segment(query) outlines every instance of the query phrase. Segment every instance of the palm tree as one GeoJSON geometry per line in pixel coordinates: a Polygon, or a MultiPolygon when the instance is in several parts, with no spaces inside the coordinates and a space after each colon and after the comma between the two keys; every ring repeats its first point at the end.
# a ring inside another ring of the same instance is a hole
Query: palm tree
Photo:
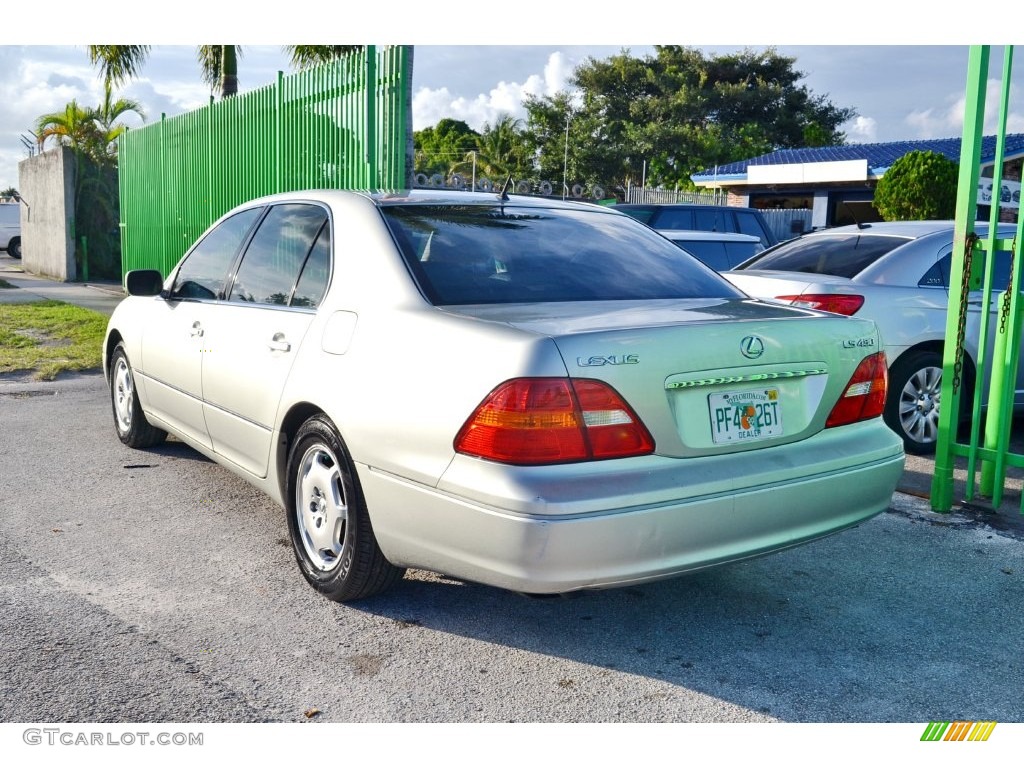
{"type": "Polygon", "coordinates": [[[40,152],[44,149],[47,141],[52,139],[54,144],[68,146],[92,156],[101,143],[100,131],[96,123],[97,110],[80,106],[74,99],[65,106],[63,111],[45,114],[37,118],[34,128],[40,152]]]}
{"type": "MultiPolygon", "coordinates": [[[[121,85],[138,76],[148,57],[151,47],[140,45],[115,45],[111,46],[88,46],[90,62],[97,67],[106,84],[116,86],[121,85]]],[[[237,60],[241,53],[240,46],[199,46],[197,52],[202,72],[203,81],[214,87],[219,84],[222,98],[237,94],[237,60]]],[[[293,68],[302,69],[332,61],[366,46],[293,45],[283,47],[289,55],[293,68]]],[[[406,168],[410,186],[413,174],[412,83],[413,47],[409,46],[407,52],[410,76],[405,86],[406,143],[406,168]]]]}
{"type": "MultiPolygon", "coordinates": [[[[119,86],[139,76],[149,56],[151,46],[137,45],[120,45],[98,46],[90,45],[88,49],[90,62],[97,67],[106,84],[119,86]]],[[[212,88],[219,88],[222,99],[236,94],[238,89],[238,74],[237,63],[241,53],[241,47],[230,45],[202,45],[197,47],[197,58],[200,65],[202,80],[212,88]]]]}
{"type": "Polygon", "coordinates": [[[146,117],[145,112],[141,103],[137,100],[123,97],[113,98],[110,84],[105,84],[103,101],[95,111],[94,119],[104,135],[107,154],[116,154],[116,140],[129,128],[118,120],[128,112],[134,112],[145,121],[146,117]]]}
{"type": "Polygon", "coordinates": [[[305,69],[335,60],[351,53],[362,50],[365,46],[358,45],[340,46],[308,46],[290,45],[284,47],[284,51],[289,55],[292,66],[300,70],[305,69]]]}
{"type": "Polygon", "coordinates": [[[146,118],[142,107],[136,100],[121,98],[114,99],[109,84],[105,88],[104,100],[98,108],[82,107],[74,99],[66,105],[63,111],[45,114],[37,118],[34,128],[40,152],[48,141],[74,149],[101,163],[116,155],[116,140],[127,130],[127,126],[117,121],[126,113],[133,111],[146,118]]]}
{"type": "Polygon", "coordinates": [[[507,175],[523,173],[524,160],[526,153],[522,138],[522,120],[513,117],[509,114],[503,113],[491,124],[485,123],[477,141],[477,147],[464,158],[453,166],[452,171],[465,175],[475,170],[477,177],[484,176],[489,177],[491,181],[500,183],[507,175]]]}

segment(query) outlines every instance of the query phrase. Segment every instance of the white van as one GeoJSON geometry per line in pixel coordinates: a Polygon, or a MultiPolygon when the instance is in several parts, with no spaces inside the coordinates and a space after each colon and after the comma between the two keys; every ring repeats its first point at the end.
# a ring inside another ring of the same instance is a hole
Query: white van
{"type": "Polygon", "coordinates": [[[20,205],[16,203],[0,203],[0,250],[6,250],[11,257],[17,259],[21,259],[20,205]]]}

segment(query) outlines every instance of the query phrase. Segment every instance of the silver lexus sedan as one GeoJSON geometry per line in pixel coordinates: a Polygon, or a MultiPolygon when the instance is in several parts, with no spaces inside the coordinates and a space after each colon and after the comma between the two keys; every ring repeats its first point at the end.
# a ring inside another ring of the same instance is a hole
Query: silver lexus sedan
{"type": "Polygon", "coordinates": [[[266,492],[283,507],[298,566],[312,587],[338,602],[365,598],[392,586],[409,566],[525,593],[558,593],[650,581],[777,551],[847,528],[885,510],[904,467],[901,441],[882,421],[887,363],[873,322],[751,299],[681,249],[626,215],[595,205],[480,193],[304,191],[258,199],[234,209],[212,225],[167,276],[144,269],[126,275],[128,295],[110,319],[103,357],[116,433],[131,448],[154,446],[170,433],[266,492]]]}

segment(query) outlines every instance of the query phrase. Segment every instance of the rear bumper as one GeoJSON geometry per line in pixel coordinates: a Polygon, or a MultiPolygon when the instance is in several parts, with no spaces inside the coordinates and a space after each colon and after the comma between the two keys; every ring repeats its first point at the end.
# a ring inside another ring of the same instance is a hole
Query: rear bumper
{"type": "Polygon", "coordinates": [[[878,420],[824,432],[795,446],[705,459],[669,459],[657,457],[540,468],[512,468],[459,456],[435,490],[362,466],[358,469],[377,538],[386,557],[397,565],[429,569],[464,579],[522,592],[549,593],[618,586],[668,577],[785,549],[847,528],[886,510],[905,463],[899,439],[878,420]]]}

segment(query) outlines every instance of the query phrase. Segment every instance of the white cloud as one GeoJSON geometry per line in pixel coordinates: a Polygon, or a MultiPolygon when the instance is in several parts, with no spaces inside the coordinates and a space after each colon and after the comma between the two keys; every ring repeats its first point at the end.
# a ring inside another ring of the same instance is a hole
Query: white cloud
{"type": "Polygon", "coordinates": [[[546,87],[545,95],[551,96],[560,91],[569,90],[569,80],[575,69],[575,64],[567,59],[559,50],[550,55],[544,70],[544,80],[546,87]]]}
{"type": "Polygon", "coordinates": [[[550,96],[569,88],[569,80],[576,66],[562,52],[556,51],[549,55],[542,74],[530,74],[523,83],[501,81],[487,92],[472,96],[455,95],[446,87],[435,89],[423,87],[416,91],[413,98],[413,115],[414,129],[418,130],[435,125],[440,119],[449,118],[465,121],[472,129],[480,130],[485,123],[492,123],[502,114],[510,114],[515,118],[525,119],[527,115],[522,103],[527,96],[550,96]]]}
{"type": "MultiPolygon", "coordinates": [[[[945,106],[912,111],[905,117],[905,123],[914,133],[910,138],[942,138],[959,137],[963,134],[965,110],[966,95],[948,95],[945,106]]],[[[991,79],[987,82],[985,101],[983,130],[986,135],[995,134],[998,126],[998,114],[1001,97],[1001,83],[996,79],[991,79]]],[[[1020,101],[1021,88],[1011,83],[1009,98],[1011,111],[1007,116],[1007,133],[1018,133],[1024,131],[1024,114],[1012,112],[1012,106],[1020,101]]]]}
{"type": "Polygon", "coordinates": [[[849,141],[856,143],[873,143],[877,141],[877,137],[878,129],[877,122],[874,118],[863,116],[858,116],[845,128],[845,132],[849,141]]]}

